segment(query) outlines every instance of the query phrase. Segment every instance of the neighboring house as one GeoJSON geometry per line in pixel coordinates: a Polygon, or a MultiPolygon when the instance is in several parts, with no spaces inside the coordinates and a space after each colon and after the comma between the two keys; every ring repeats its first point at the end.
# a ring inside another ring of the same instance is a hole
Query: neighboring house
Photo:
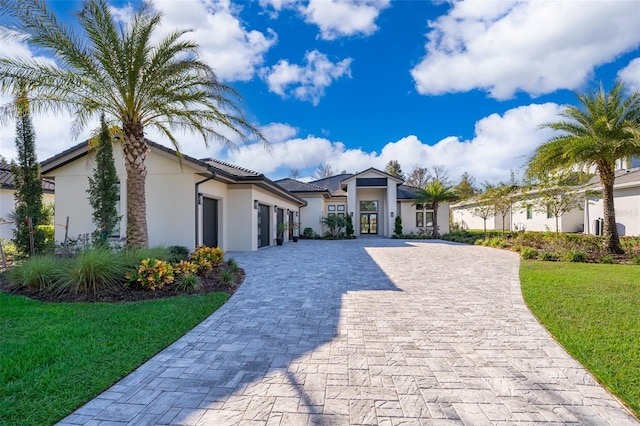
{"type": "MultiPolygon", "coordinates": [[[[13,224],[3,223],[3,221],[10,221],[9,218],[15,209],[15,190],[14,179],[11,170],[11,165],[0,161],[0,238],[7,240],[13,239],[13,224]]],[[[43,203],[54,203],[54,182],[44,179],[42,180],[43,193],[43,203]]]]}
{"type": "MultiPolygon", "coordinates": [[[[479,199],[472,198],[452,204],[450,208],[451,212],[452,221],[454,225],[466,230],[483,230],[485,226],[485,220],[477,214],[480,204],[479,199]]],[[[511,230],[511,212],[504,217],[504,224],[502,215],[490,213],[486,219],[486,230],[511,230]]]]}
{"type": "MultiPolygon", "coordinates": [[[[178,157],[175,151],[153,142],[147,141],[149,148],[147,155],[146,200],[149,245],[182,245],[192,249],[197,245],[218,246],[227,251],[250,251],[275,244],[278,224],[297,220],[300,208],[307,203],[259,173],[212,159],[200,160],[184,155],[178,157]]],[[[92,221],[92,211],[88,199],[88,178],[93,173],[95,153],[83,142],[43,162],[41,167],[43,176],[54,181],[56,186],[55,212],[57,224],[64,224],[69,217],[68,237],[94,232],[95,226],[92,221]]],[[[114,156],[117,173],[120,179],[120,203],[118,207],[121,218],[119,228],[113,237],[125,237],[126,227],[126,174],[121,144],[114,142],[114,156]]],[[[56,227],[56,241],[64,241],[65,227],[56,227]]]]}
{"type": "MultiPolygon", "coordinates": [[[[388,237],[393,234],[395,219],[398,215],[402,218],[403,232],[406,234],[411,232],[418,233],[433,229],[433,209],[427,205],[416,205],[415,201],[417,188],[403,185],[403,180],[374,168],[370,168],[357,174],[342,174],[306,183],[291,179],[283,179],[275,182],[306,201],[307,205],[300,209],[301,232],[308,227],[321,236],[328,230],[322,225],[322,219],[333,214],[352,217],[356,236],[374,235],[388,237]]],[[[443,234],[449,232],[449,210],[447,202],[439,205],[438,214],[439,233],[443,234]]]]}
{"type": "MultiPolygon", "coordinates": [[[[617,229],[620,236],[636,236],[640,235],[640,168],[636,168],[629,170],[618,170],[616,174],[614,188],[614,202],[617,225],[617,229]]],[[[588,234],[598,235],[602,233],[601,229],[602,225],[601,219],[603,218],[603,204],[601,196],[588,196],[584,208],[583,214],[584,232],[588,234]]],[[[599,176],[594,176],[587,184],[585,189],[600,193],[601,191],[599,176]]]]}
{"type": "MultiPolygon", "coordinates": [[[[556,218],[550,211],[541,211],[537,205],[536,194],[532,192],[527,199],[516,202],[512,208],[511,213],[511,220],[513,224],[513,230],[528,231],[556,231],[556,218]]],[[[578,207],[559,216],[558,221],[558,232],[573,233],[583,232],[584,223],[582,210],[578,207]]]]}

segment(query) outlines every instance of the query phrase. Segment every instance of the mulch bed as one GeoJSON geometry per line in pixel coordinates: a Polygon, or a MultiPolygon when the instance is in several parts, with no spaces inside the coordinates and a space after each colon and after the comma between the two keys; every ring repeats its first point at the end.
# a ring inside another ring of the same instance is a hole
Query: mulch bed
{"type": "Polygon", "coordinates": [[[226,292],[230,296],[234,294],[244,280],[245,274],[241,268],[233,275],[234,279],[226,284],[221,282],[219,278],[221,272],[228,267],[223,264],[202,279],[202,284],[196,289],[189,291],[178,291],[173,284],[156,290],[146,290],[126,287],[122,287],[116,291],[107,292],[96,295],[82,294],[76,294],[72,292],[67,292],[60,294],[54,294],[50,292],[38,292],[25,288],[17,289],[0,276],[0,292],[22,296],[46,302],[105,302],[110,303],[131,302],[172,297],[191,294],[202,294],[214,292],[226,292]]]}

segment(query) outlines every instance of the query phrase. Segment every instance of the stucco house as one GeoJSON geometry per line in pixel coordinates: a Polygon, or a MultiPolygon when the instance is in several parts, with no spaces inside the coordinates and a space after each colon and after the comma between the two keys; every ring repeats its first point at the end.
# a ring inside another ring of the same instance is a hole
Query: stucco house
{"type": "MultiPolygon", "coordinates": [[[[614,185],[614,201],[617,229],[620,236],[636,236],[640,235],[640,168],[617,170],[614,185]]],[[[601,233],[603,213],[603,204],[601,196],[588,196],[585,201],[583,212],[584,233],[589,234],[596,235],[601,233]]],[[[589,190],[597,192],[601,190],[599,176],[594,176],[586,185],[585,190],[589,190]]]]}
{"type": "MultiPolygon", "coordinates": [[[[15,190],[14,179],[11,170],[11,165],[4,162],[0,162],[0,239],[9,240],[13,238],[13,231],[14,227],[12,223],[7,223],[11,214],[15,209],[15,190]]],[[[42,183],[43,193],[43,203],[54,203],[54,193],[55,187],[53,182],[49,180],[43,179],[42,183]]]]}
{"type": "MultiPolygon", "coordinates": [[[[192,249],[197,245],[218,246],[227,251],[251,251],[266,246],[274,245],[279,223],[297,221],[300,208],[306,205],[305,201],[273,182],[262,174],[213,159],[200,160],[184,155],[178,157],[175,151],[148,140],[149,150],[146,160],[147,171],[146,184],[147,219],[149,242],[150,246],[165,245],[182,245],[192,249]]],[[[55,216],[56,224],[64,224],[69,216],[68,236],[73,237],[95,230],[92,220],[92,211],[87,197],[88,179],[94,168],[94,151],[89,149],[85,141],[41,163],[42,175],[56,183],[55,216]]],[[[117,139],[114,143],[114,160],[120,182],[120,203],[118,207],[121,217],[119,229],[113,237],[124,237],[126,229],[126,174],[121,144],[117,139]]],[[[56,231],[56,241],[64,240],[65,228],[57,226],[56,231]]]]}
{"type": "MultiPolygon", "coordinates": [[[[433,209],[428,205],[415,204],[417,188],[404,185],[402,179],[373,168],[354,174],[342,174],[305,183],[291,179],[283,179],[275,182],[306,201],[306,206],[300,208],[300,229],[309,228],[319,235],[323,235],[326,231],[322,224],[322,218],[331,215],[351,215],[356,236],[377,236],[390,237],[394,232],[395,217],[402,217],[403,233],[419,233],[433,228],[433,209]]],[[[449,205],[443,202],[438,208],[438,225],[440,234],[449,233],[449,205]]]]}

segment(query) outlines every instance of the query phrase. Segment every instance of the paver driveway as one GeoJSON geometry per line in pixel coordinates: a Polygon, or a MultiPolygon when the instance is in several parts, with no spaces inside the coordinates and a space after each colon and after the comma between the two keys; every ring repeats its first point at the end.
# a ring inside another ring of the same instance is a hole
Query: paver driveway
{"type": "Polygon", "coordinates": [[[423,424],[446,425],[525,424],[544,422],[552,424],[637,425],[637,421],[546,333],[523,304],[518,279],[518,256],[513,253],[480,247],[433,242],[407,242],[383,239],[360,239],[345,242],[303,241],[249,253],[232,254],[247,271],[247,280],[231,300],[194,330],[107,391],[65,419],[62,424],[123,424],[272,425],[423,424]]]}

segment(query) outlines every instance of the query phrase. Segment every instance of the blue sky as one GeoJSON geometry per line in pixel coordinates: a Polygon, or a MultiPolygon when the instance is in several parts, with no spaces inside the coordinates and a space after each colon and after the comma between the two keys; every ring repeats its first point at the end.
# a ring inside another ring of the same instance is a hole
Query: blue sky
{"type": "MultiPolygon", "coordinates": [[[[511,170],[518,172],[536,147],[550,136],[549,130],[539,130],[540,123],[556,120],[563,104],[574,103],[574,91],[590,90],[601,80],[608,88],[616,78],[622,79],[630,90],[640,90],[640,0],[515,1],[327,0],[294,1],[290,0],[179,0],[153,2],[164,14],[164,29],[193,28],[188,37],[201,44],[201,55],[216,71],[220,79],[240,90],[248,116],[258,125],[273,143],[270,154],[258,144],[241,145],[233,151],[213,144],[207,150],[199,139],[187,134],[179,136],[184,153],[197,157],[214,157],[264,173],[274,179],[286,177],[294,167],[306,178],[323,162],[337,171],[356,172],[371,167],[383,168],[389,160],[398,160],[406,173],[414,167],[446,166],[454,183],[466,170],[479,182],[507,180],[511,170]]],[[[38,154],[41,161],[86,138],[91,128],[74,140],[69,135],[69,117],[34,117],[38,139],[38,154]]],[[[13,158],[13,123],[0,129],[0,154],[13,158]]],[[[80,1],[48,1],[62,19],[70,20],[80,1]]],[[[125,20],[137,3],[113,1],[114,11],[125,20]]],[[[35,55],[26,45],[13,43],[1,51],[35,55]]],[[[159,135],[147,134],[150,139],[169,145],[159,135]]]]}

